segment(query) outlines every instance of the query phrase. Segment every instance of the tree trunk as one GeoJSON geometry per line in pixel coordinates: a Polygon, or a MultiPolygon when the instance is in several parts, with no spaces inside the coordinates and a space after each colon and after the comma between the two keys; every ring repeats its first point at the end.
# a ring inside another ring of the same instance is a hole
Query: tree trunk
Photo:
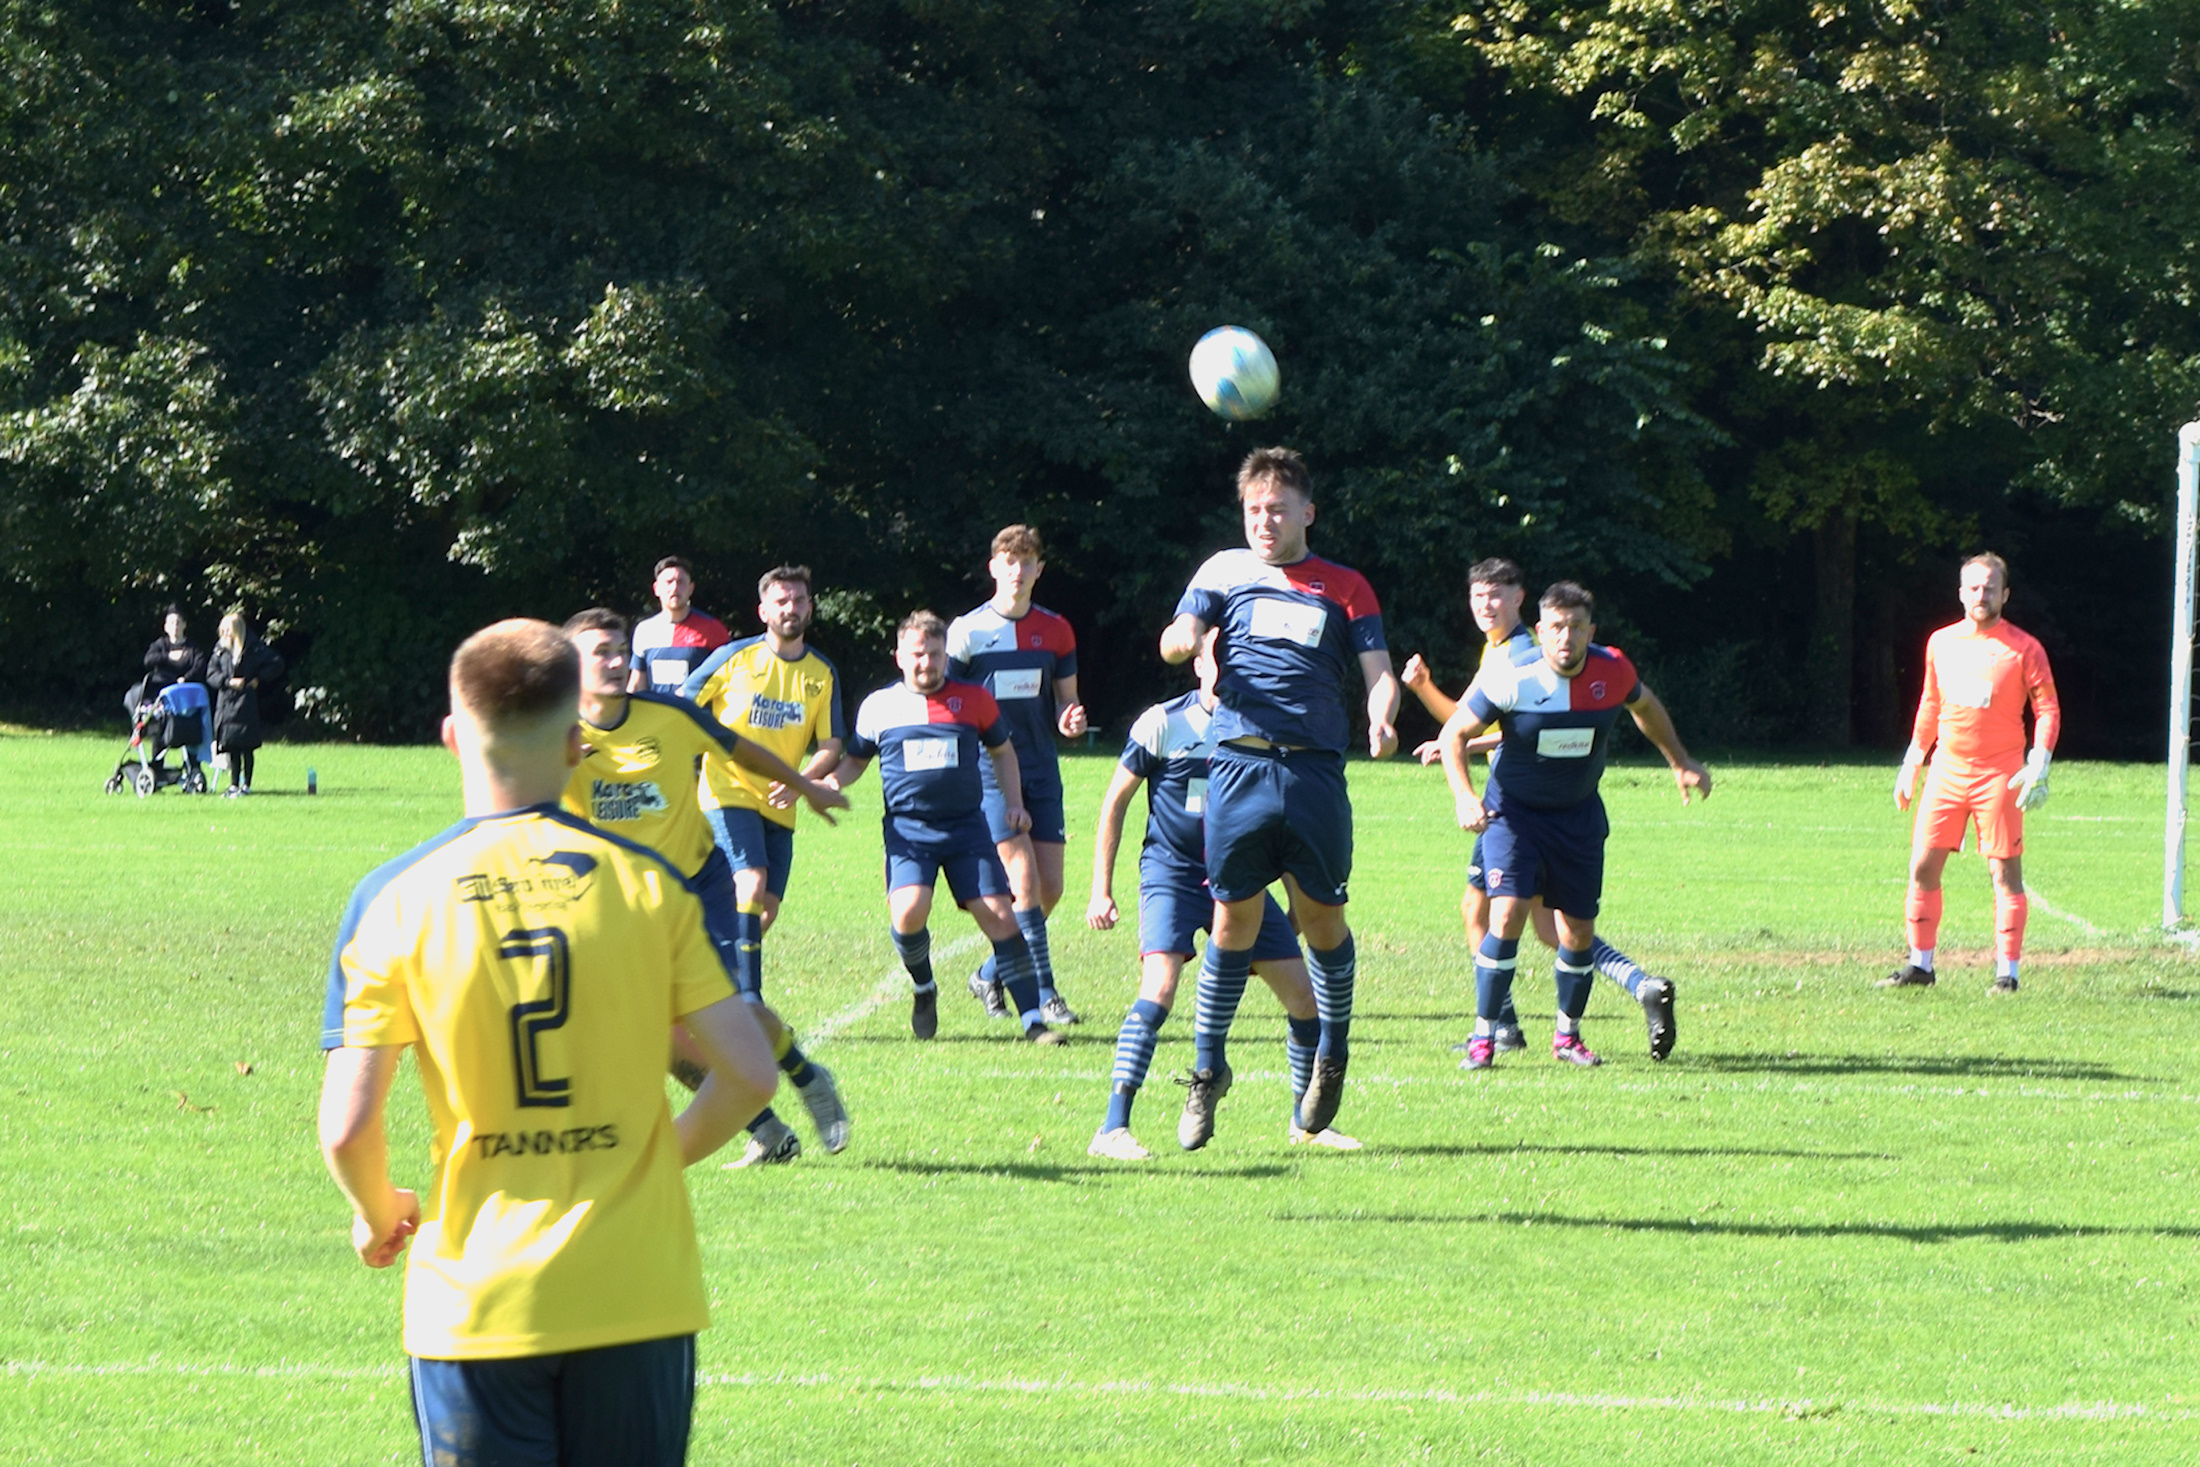
{"type": "Polygon", "coordinates": [[[1854,665],[1854,619],[1856,588],[1857,514],[1854,508],[1834,509],[1813,531],[1815,594],[1809,656],[1806,669],[1810,735],[1815,741],[1844,747],[1853,743],[1852,692],[1854,665]]]}

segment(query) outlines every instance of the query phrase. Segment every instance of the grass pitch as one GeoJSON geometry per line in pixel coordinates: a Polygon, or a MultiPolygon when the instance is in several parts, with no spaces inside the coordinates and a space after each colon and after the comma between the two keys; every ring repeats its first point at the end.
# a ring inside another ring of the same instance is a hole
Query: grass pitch
{"type": "MultiPolygon", "coordinates": [[[[1880,766],[1719,765],[1717,798],[1683,811],[1661,769],[1615,769],[1606,935],[1680,985],[1680,1049],[1653,1066],[1634,1005],[1601,983],[1585,1031],[1607,1065],[1582,1073],[1548,1060],[1549,973],[1540,954],[1521,968],[1533,1048],[1478,1076],[1454,1068],[1473,1005],[1455,906],[1464,850],[1436,772],[1357,764],[1359,1011],[1343,1127],[1369,1144],[1351,1156],[1288,1148],[1280,1015],[1256,986],[1232,1044],[1239,1081],[1205,1152],[1173,1148],[1190,998],[1172,1019],[1133,1126],[1158,1157],[1134,1168],[1084,1156],[1104,1104],[1114,1029],[1135,990],[1135,935],[1082,929],[1091,815],[1108,761],[1071,760],[1071,893],[1053,928],[1059,971],[1086,1024],[1066,1051],[1023,1047],[958,992],[975,930],[957,913],[935,918],[944,1015],[938,1043],[912,1044],[879,894],[875,779],[837,831],[805,819],[787,918],[767,943],[767,991],[839,1075],[856,1119],[851,1149],[764,1173],[690,1172],[718,1324],[704,1336],[694,1462],[1441,1462],[2174,1461],[2200,1458],[2193,1366],[2197,971],[2186,949],[2158,938],[2159,770],[2060,764],[2053,803],[2031,821],[2033,909],[2022,995],[1989,998],[1990,897],[1980,861],[1952,863],[1940,987],[1916,994],[1870,988],[1896,962],[1907,831],[1880,766]]],[[[0,1461],[416,1462],[398,1346],[398,1276],[358,1268],[313,1144],[318,1006],[330,937],[352,883],[458,815],[456,769],[437,749],[270,748],[250,801],[101,795],[115,741],[0,738],[0,1203],[0,1461]]],[[[395,1126],[400,1181],[425,1177],[423,1110],[407,1077],[395,1126]]]]}

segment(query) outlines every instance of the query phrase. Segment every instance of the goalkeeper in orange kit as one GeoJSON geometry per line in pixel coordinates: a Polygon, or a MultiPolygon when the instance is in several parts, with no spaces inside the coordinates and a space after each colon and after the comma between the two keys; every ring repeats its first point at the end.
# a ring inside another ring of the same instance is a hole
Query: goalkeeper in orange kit
{"type": "Polygon", "coordinates": [[[1965,619],[1935,632],[1928,641],[1924,681],[1913,734],[1893,791],[1898,809],[1909,809],[1920,765],[1934,754],[1915,822],[1906,908],[1909,956],[1907,965],[1880,982],[1882,987],[1924,987],[1935,983],[1934,952],[1942,909],[1942,874],[1948,856],[1960,847],[1967,827],[1976,823],[1979,852],[1987,858],[1995,890],[1996,972],[1991,991],[2010,994],[2018,989],[2018,967],[2029,904],[2022,881],[2023,813],[2046,803],[2051,754],[2059,732],[2059,702],[2046,655],[2038,640],[2001,619],[2009,592],[2007,564],[1997,555],[1982,552],[1964,563],[1958,587],[1965,619]],[[2028,703],[2033,712],[2033,737],[2026,752],[2023,711],[2028,703]]]}

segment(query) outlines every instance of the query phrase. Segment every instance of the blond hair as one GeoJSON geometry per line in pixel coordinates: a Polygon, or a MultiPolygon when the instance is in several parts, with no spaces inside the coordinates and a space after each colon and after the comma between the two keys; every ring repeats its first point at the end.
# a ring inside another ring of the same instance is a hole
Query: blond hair
{"type": "Polygon", "coordinates": [[[248,622],[240,611],[230,611],[220,620],[218,631],[218,642],[231,648],[234,655],[242,655],[248,632],[248,622]]]}

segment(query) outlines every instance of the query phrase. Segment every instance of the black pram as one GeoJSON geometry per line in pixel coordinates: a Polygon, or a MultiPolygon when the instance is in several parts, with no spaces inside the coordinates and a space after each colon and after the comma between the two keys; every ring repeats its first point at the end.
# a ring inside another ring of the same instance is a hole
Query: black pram
{"type": "Polygon", "coordinates": [[[211,788],[206,766],[212,760],[209,739],[211,704],[203,683],[179,682],[154,690],[141,680],[125,699],[133,720],[130,743],[103,787],[110,794],[129,786],[141,799],[173,784],[188,793],[205,794],[211,788]],[[181,765],[168,766],[165,755],[171,749],[182,751],[181,765]]]}

